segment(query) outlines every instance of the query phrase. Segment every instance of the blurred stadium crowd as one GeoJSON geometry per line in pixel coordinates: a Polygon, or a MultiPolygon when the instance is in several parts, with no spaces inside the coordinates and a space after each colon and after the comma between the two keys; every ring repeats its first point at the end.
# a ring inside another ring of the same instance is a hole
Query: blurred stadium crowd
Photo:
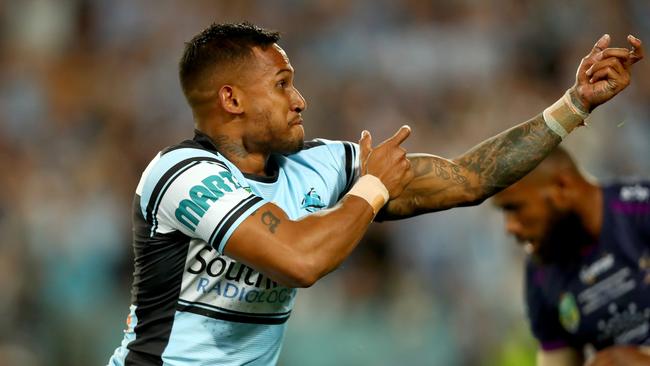
{"type": "MultiPolygon", "coordinates": [[[[361,129],[369,129],[377,143],[387,137],[399,126],[409,122],[414,132],[406,145],[411,150],[453,157],[486,138],[541,111],[571,86],[578,62],[604,32],[612,34],[614,44],[624,47],[628,32],[650,43],[650,3],[645,0],[538,1],[498,0],[391,1],[387,0],[246,1],[114,0],[18,0],[0,2],[0,239],[0,365],[103,365],[120,341],[129,302],[132,261],[130,220],[132,195],[142,170],[160,148],[192,135],[192,116],[181,94],[176,69],[184,41],[212,22],[247,20],[283,32],[282,42],[297,72],[296,83],[310,105],[304,114],[307,136],[357,141],[361,129]]],[[[533,342],[526,329],[521,292],[522,253],[504,236],[500,214],[487,203],[477,208],[464,208],[395,223],[375,224],[368,236],[342,268],[312,288],[300,291],[281,359],[281,365],[526,365],[532,362],[533,342]]],[[[650,69],[644,61],[635,70],[631,87],[592,115],[590,128],[581,128],[564,143],[590,172],[602,179],[630,175],[650,176],[650,69]]]]}

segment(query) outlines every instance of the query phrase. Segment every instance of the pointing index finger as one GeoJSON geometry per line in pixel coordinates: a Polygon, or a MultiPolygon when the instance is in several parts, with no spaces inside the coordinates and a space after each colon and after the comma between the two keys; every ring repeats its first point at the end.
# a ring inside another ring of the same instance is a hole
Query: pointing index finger
{"type": "Polygon", "coordinates": [[[407,125],[404,125],[400,127],[400,128],[389,140],[397,145],[399,145],[407,139],[411,132],[411,128],[407,125]]]}

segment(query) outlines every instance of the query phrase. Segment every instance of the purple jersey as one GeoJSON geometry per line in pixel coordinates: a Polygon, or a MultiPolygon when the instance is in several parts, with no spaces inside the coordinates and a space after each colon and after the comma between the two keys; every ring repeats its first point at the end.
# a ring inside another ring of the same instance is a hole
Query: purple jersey
{"type": "Polygon", "coordinates": [[[611,185],[603,188],[603,202],[604,206],[602,228],[598,241],[583,251],[578,262],[569,266],[551,265],[541,265],[528,260],[526,271],[526,298],[528,315],[533,334],[540,342],[542,349],[549,350],[567,346],[581,349],[588,344],[599,350],[614,344],[641,344],[650,345],[650,183],[644,183],[611,185]]]}

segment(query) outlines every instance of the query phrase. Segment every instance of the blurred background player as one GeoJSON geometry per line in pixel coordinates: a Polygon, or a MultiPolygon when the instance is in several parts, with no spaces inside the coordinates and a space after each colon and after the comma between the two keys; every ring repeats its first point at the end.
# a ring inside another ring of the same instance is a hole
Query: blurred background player
{"type": "Polygon", "coordinates": [[[538,366],[581,366],[588,357],[588,365],[633,366],[650,365],[650,345],[650,181],[620,181],[607,184],[599,184],[581,171],[568,153],[563,148],[557,148],[531,173],[493,198],[494,203],[504,211],[506,230],[524,245],[528,253],[525,284],[527,310],[532,332],[539,342],[538,366]]]}

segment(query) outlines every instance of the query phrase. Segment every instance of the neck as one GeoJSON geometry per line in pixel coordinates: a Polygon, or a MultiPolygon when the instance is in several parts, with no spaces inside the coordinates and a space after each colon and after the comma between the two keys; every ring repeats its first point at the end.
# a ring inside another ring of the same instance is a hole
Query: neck
{"type": "Polygon", "coordinates": [[[225,128],[218,128],[228,124],[218,123],[197,123],[196,128],[205,134],[211,139],[219,153],[223,155],[241,171],[244,173],[262,176],[266,176],[265,168],[270,154],[249,152],[243,142],[241,135],[225,128]]]}
{"type": "Polygon", "coordinates": [[[269,154],[253,153],[249,152],[245,147],[241,139],[237,139],[225,134],[218,134],[214,135],[208,135],[212,140],[220,153],[226,157],[231,162],[244,173],[256,175],[265,176],[265,169],[269,154]]]}

